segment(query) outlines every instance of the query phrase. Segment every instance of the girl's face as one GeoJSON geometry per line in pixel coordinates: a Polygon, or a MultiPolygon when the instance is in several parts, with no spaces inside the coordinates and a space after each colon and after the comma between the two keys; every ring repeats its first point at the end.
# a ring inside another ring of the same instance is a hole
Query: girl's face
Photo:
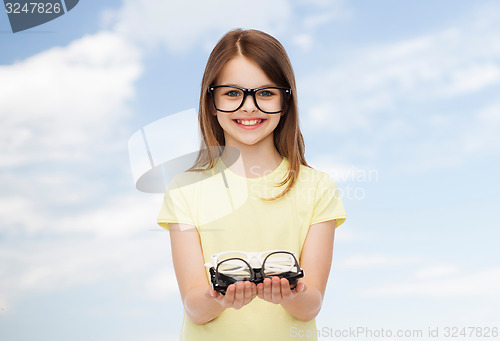
{"type": "MultiPolygon", "coordinates": [[[[267,114],[260,111],[256,106],[252,97],[249,94],[246,98],[241,108],[236,111],[231,113],[219,112],[214,113],[217,117],[219,123],[224,131],[225,141],[225,145],[237,148],[239,147],[252,146],[259,144],[267,144],[274,148],[273,136],[273,132],[280,120],[281,114],[267,114]]],[[[256,63],[243,56],[239,55],[228,61],[223,67],[215,85],[230,85],[248,89],[253,89],[268,86],[276,86],[256,63]]]]}

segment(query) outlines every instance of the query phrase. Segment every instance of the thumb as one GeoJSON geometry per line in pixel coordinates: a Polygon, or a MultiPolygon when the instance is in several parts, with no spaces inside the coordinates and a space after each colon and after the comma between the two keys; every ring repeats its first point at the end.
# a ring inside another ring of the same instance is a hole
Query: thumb
{"type": "Polygon", "coordinates": [[[297,291],[295,292],[299,293],[303,292],[306,288],[305,284],[303,282],[299,282],[296,287],[294,291],[297,291]]]}
{"type": "Polygon", "coordinates": [[[213,298],[215,298],[220,294],[217,291],[210,287],[209,287],[206,292],[206,296],[213,298]]]}

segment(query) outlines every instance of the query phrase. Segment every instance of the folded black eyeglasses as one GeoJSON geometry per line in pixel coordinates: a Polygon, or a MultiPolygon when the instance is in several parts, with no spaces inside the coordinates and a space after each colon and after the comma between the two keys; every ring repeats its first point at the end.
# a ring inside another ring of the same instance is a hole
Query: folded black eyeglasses
{"type": "Polygon", "coordinates": [[[273,251],[255,252],[228,251],[212,255],[212,263],[206,263],[205,266],[210,266],[209,272],[214,290],[224,295],[229,285],[239,282],[248,281],[258,284],[263,282],[265,278],[271,278],[275,276],[288,279],[292,291],[297,285],[298,279],[304,277],[304,272],[300,267],[294,253],[288,251],[278,250],[273,251]]]}

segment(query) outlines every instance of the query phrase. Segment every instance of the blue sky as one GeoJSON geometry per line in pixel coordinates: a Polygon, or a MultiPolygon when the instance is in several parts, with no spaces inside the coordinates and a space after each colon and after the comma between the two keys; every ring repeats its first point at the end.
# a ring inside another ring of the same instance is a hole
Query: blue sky
{"type": "Polygon", "coordinates": [[[197,105],[202,73],[210,50],[223,33],[234,27],[261,29],[276,36],[287,49],[297,77],[300,113],[308,163],[331,174],[341,188],[348,218],[336,234],[334,261],[323,308],[316,325],[341,330],[366,326],[374,330],[424,330],[439,327],[441,334],[446,327],[497,327],[500,310],[499,218],[500,90],[500,5],[495,1],[290,1],[280,0],[262,4],[243,2],[169,1],[115,0],[103,2],[82,1],[71,12],[47,24],[12,35],[5,13],[0,14],[0,336],[1,340],[175,340],[180,330],[182,309],[172,268],[168,233],[154,224],[162,196],[136,191],[128,161],[127,141],[133,133],[151,122],[197,105]]]}

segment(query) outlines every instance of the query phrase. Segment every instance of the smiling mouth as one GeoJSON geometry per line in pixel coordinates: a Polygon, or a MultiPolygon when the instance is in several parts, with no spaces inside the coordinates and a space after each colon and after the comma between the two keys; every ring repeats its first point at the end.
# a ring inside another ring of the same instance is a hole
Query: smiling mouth
{"type": "Polygon", "coordinates": [[[261,124],[264,120],[265,119],[257,119],[249,120],[245,120],[235,119],[237,120],[232,120],[239,124],[246,126],[253,126],[261,124]]]}

